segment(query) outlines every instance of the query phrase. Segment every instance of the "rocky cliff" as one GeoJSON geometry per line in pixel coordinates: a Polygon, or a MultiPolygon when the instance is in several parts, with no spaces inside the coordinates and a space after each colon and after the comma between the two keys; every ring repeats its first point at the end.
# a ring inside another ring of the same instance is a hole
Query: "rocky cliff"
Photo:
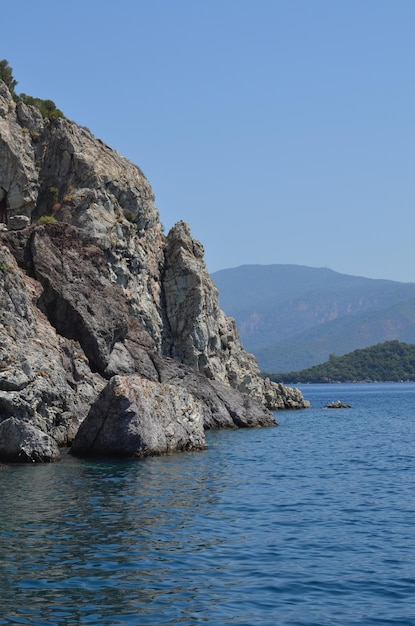
{"type": "MultiPolygon", "coordinates": [[[[307,406],[299,391],[261,379],[255,358],[242,349],[234,322],[219,309],[217,290],[205,269],[203,246],[192,238],[188,225],[180,221],[165,237],[150,185],[140,169],[90,134],[88,130],[64,119],[45,120],[36,108],[15,101],[0,80],[0,422],[17,417],[52,437],[60,445],[70,444],[93,404],[114,375],[141,377],[159,385],[166,384],[183,389],[197,399],[205,428],[273,424],[272,410],[307,406]]],[[[176,412],[178,398],[171,401],[176,412]]]]}

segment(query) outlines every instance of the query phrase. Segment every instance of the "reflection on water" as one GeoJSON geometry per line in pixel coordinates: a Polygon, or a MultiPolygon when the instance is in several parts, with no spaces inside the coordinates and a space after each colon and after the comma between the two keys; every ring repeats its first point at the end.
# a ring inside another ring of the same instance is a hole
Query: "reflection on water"
{"type": "Polygon", "coordinates": [[[396,386],[365,394],[364,386],[308,387],[313,406],[320,407],[339,393],[354,409],[341,413],[316,409],[278,414],[279,428],[208,433],[209,451],[132,461],[88,462],[65,456],[59,464],[11,466],[0,472],[0,626],[15,624],[47,625],[104,624],[232,624],[251,626],[305,626],[398,624],[414,626],[415,546],[413,527],[415,475],[413,406],[415,385],[395,393],[396,386]]]}
{"type": "MultiPolygon", "coordinates": [[[[203,520],[209,516],[212,523],[218,490],[226,489],[226,477],[222,476],[221,459],[219,454],[213,467],[204,452],[167,457],[114,463],[78,461],[69,457],[54,465],[9,467],[0,484],[2,505],[1,550],[1,625],[19,616],[32,620],[45,620],[52,624],[67,619],[105,621],[115,624],[114,606],[125,616],[145,613],[145,605],[151,605],[152,614],[158,593],[163,596],[168,586],[170,598],[179,593],[184,604],[200,592],[191,572],[198,567],[198,553],[217,550],[222,540],[207,531],[203,520]],[[171,586],[171,568],[181,572],[180,590],[171,586]],[[199,528],[194,528],[195,516],[201,521],[199,528]],[[16,604],[17,597],[24,598],[24,602],[16,604]],[[189,554],[193,562],[185,564],[189,554]],[[185,594],[182,585],[186,583],[188,587],[185,594]]],[[[204,556],[203,568],[209,567],[209,563],[204,556]]],[[[223,523],[218,509],[217,524],[223,523]]],[[[211,568],[217,568],[212,559],[211,568]]]]}

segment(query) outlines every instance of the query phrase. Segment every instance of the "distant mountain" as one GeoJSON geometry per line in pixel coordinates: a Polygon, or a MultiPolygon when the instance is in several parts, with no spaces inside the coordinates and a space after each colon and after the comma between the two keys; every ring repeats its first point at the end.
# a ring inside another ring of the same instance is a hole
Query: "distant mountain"
{"type": "Polygon", "coordinates": [[[235,318],[244,348],[256,355],[260,368],[268,372],[285,372],[303,369],[328,360],[330,354],[343,355],[356,349],[392,340],[415,343],[415,284],[345,275],[326,268],[313,268],[295,265],[245,265],[235,268],[222,270],[212,274],[212,278],[219,290],[220,305],[226,314],[235,318]]]}
{"type": "Polygon", "coordinates": [[[411,381],[415,380],[415,345],[394,341],[379,344],[363,349],[359,349],[340,357],[332,355],[327,362],[301,371],[270,376],[275,382],[296,383],[360,382],[411,381]]]}

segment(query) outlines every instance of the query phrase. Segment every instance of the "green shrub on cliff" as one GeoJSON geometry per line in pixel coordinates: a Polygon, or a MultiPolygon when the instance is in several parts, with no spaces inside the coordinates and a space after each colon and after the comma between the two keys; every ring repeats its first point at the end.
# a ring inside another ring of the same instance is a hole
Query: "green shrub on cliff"
{"type": "Polygon", "coordinates": [[[23,93],[19,95],[19,100],[25,103],[25,104],[34,106],[38,108],[44,118],[52,118],[65,117],[61,110],[58,109],[53,101],[49,99],[44,100],[39,98],[35,98],[23,93]]]}
{"type": "Polygon", "coordinates": [[[55,217],[48,215],[43,215],[37,220],[38,225],[42,225],[47,224],[56,223],[57,221],[55,217]]]}

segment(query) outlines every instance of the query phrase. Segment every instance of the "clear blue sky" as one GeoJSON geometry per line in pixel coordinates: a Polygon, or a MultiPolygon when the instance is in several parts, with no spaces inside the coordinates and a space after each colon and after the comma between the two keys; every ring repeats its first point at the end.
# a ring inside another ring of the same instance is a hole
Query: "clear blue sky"
{"type": "Polygon", "coordinates": [[[116,0],[73,0],[69,2],[22,0],[2,6],[0,56],[8,60],[19,83],[15,91],[53,100],[69,118],[89,128],[97,136],[141,167],[152,185],[165,231],[181,218],[190,224],[193,235],[203,243],[209,272],[245,264],[289,263],[330,268],[343,273],[415,282],[415,0],[116,0]]]}

